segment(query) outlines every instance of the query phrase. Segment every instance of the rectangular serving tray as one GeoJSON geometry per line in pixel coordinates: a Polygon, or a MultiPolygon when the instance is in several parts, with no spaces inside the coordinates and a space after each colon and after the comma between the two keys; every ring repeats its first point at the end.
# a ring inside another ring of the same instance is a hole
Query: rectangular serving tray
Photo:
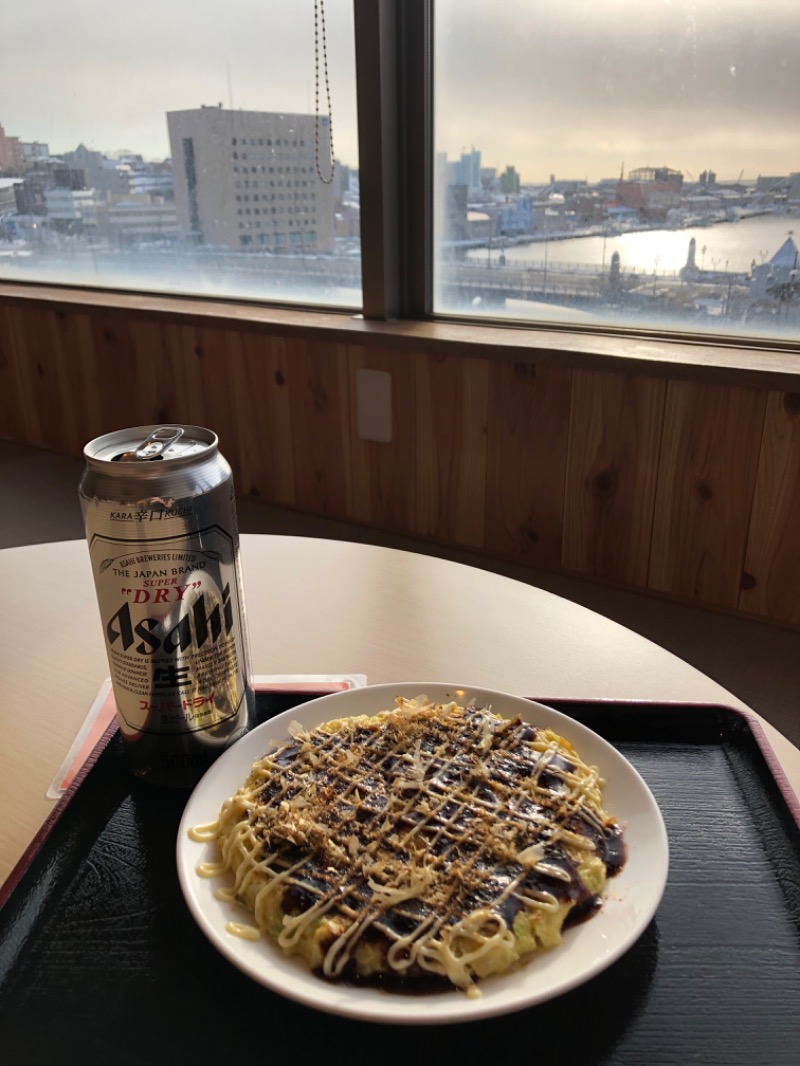
{"type": "MultiPolygon", "coordinates": [[[[611,967],[571,993],[519,1013],[465,1025],[424,1028],[381,1026],[337,1018],[286,1000],[250,980],[218,954],[194,923],[179,890],[175,862],[176,831],[187,796],[156,791],[133,780],[126,768],[119,736],[111,733],[8,885],[0,912],[0,1060],[5,1066],[61,1060],[121,1064],[252,1062],[317,1063],[335,1048],[382,1063],[511,1061],[644,1066],[697,1062],[707,1066],[800,1063],[800,831],[796,807],[754,719],[730,708],[703,705],[541,700],[572,716],[610,740],[644,776],[663,812],[670,840],[670,871],[667,889],[655,918],[633,947],[611,967]]],[[[310,698],[306,692],[261,692],[257,698],[260,722],[310,698]]]]}

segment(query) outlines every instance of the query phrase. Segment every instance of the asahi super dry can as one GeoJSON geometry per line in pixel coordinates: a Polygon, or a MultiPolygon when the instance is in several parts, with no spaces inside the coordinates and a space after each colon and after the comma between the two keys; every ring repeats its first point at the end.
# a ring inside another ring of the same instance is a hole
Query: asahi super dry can
{"type": "Polygon", "coordinates": [[[118,718],[127,757],[134,774],[157,785],[192,786],[216,757],[253,725],[254,704],[239,555],[239,541],[232,473],[218,449],[217,436],[206,428],[170,425],[137,427],[107,434],[88,443],[84,450],[86,464],[79,491],[118,718]]]}

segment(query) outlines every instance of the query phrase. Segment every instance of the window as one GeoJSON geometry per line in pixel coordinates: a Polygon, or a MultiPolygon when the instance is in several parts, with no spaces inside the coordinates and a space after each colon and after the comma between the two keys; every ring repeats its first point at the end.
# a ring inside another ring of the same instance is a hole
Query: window
{"type": "Polygon", "coordinates": [[[800,335],[800,159],[796,147],[800,70],[793,48],[799,18],[794,0],[566,0],[558,5],[523,0],[324,0],[333,114],[329,116],[322,55],[315,84],[313,0],[294,4],[233,0],[222,18],[209,8],[142,0],[132,32],[143,34],[141,48],[129,37],[121,53],[99,0],[77,0],[68,13],[53,0],[40,1],[32,15],[19,6],[6,18],[7,59],[0,71],[6,133],[0,139],[0,276],[363,308],[366,317],[444,317],[596,331],[623,330],[795,343],[800,335]],[[256,241],[241,233],[235,189],[259,190],[272,206],[256,241]],[[139,203],[160,202],[156,229],[135,222],[139,203]],[[337,162],[332,185],[326,151],[332,136],[337,162]],[[30,28],[41,20],[47,9],[48,42],[30,28]],[[277,283],[288,275],[304,282],[292,291],[277,283]],[[300,175],[308,175],[308,197],[295,193],[300,175]],[[32,79],[44,59],[52,77],[32,79]],[[131,145],[122,155],[107,150],[114,142],[131,145]]]}
{"type": "Polygon", "coordinates": [[[251,299],[278,299],[329,306],[360,307],[360,232],[353,12],[351,0],[325,0],[325,38],[319,33],[319,119],[316,112],[314,3],[232,0],[223,8],[181,0],[169,4],[140,0],[121,35],[102,0],[76,0],[67,7],[52,0],[14,6],[4,16],[4,57],[0,77],[0,278],[251,299]],[[289,166],[305,162],[312,145],[310,176],[317,196],[297,210],[306,217],[295,240],[277,223],[257,241],[241,236],[233,176],[257,174],[256,160],[275,156],[277,144],[284,170],[274,187],[289,190],[289,166]],[[331,92],[331,117],[325,80],[326,64],[331,92]],[[319,178],[312,146],[319,145],[319,178]]]}
{"type": "Polygon", "coordinates": [[[670,0],[645,4],[637,0],[564,0],[556,5],[520,0],[436,0],[434,30],[434,204],[436,248],[434,309],[439,312],[593,328],[624,327],[730,335],[798,338],[800,327],[800,154],[797,147],[800,68],[795,54],[799,12],[795,0],[670,0]]]}

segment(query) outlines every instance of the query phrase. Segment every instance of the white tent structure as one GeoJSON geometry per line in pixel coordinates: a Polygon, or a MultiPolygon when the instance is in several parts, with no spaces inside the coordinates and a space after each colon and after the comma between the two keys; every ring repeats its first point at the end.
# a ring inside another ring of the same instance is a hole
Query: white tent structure
{"type": "Polygon", "coordinates": [[[749,295],[751,304],[757,300],[769,299],[780,287],[797,283],[798,279],[798,249],[791,234],[769,261],[753,267],[749,295]]]}

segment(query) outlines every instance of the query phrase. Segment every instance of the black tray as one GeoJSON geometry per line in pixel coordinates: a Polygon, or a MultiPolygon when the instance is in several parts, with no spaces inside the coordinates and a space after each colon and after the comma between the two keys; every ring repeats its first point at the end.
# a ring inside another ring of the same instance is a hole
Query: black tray
{"type": "MultiPolygon", "coordinates": [[[[125,768],[119,738],[114,734],[13,882],[0,913],[0,1061],[5,1065],[71,1062],[115,1064],[319,1062],[339,1055],[383,1063],[500,1061],[645,1066],[690,1062],[722,1066],[800,1064],[800,830],[793,806],[753,720],[722,706],[544,701],[603,734],[640,770],[661,806],[670,838],[671,859],[668,885],[658,913],[634,946],[610,968],[579,988],[553,1001],[515,1014],[459,1026],[391,1027],[340,1019],[287,1001],[248,979],[216,952],[192,920],[178,887],[175,862],[176,833],[186,796],[157,792],[133,782],[125,768]]],[[[262,720],[308,699],[308,694],[259,696],[262,720]]]]}

